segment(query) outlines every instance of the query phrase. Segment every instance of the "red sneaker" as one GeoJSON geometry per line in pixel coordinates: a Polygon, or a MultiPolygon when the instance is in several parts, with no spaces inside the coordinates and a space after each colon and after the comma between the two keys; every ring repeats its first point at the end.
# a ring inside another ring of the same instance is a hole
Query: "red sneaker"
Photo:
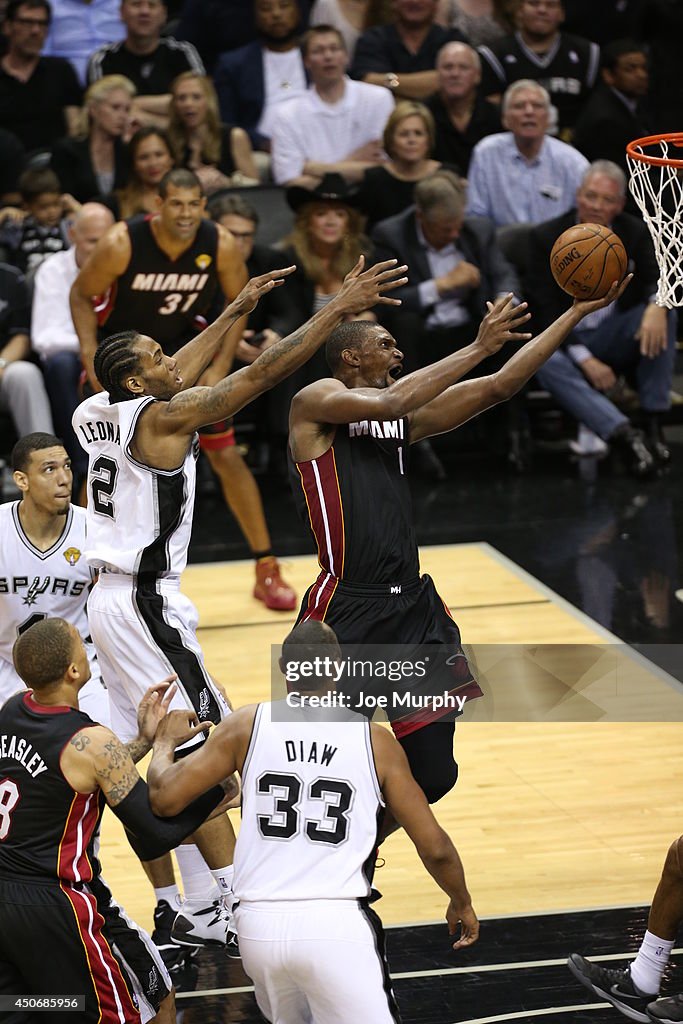
{"type": "Polygon", "coordinates": [[[270,610],[290,611],[295,609],[297,602],[296,592],[281,578],[279,564],[275,557],[271,556],[258,561],[255,566],[256,580],[253,592],[254,598],[263,601],[270,610]]]}

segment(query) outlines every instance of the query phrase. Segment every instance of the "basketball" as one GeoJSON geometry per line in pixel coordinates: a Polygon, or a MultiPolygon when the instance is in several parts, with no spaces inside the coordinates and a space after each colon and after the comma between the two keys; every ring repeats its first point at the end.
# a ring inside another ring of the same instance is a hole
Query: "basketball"
{"type": "Polygon", "coordinates": [[[585,300],[599,299],[605,296],[614,281],[621,281],[627,269],[627,256],[622,241],[608,228],[600,224],[582,223],[569,228],[554,243],[550,257],[550,264],[554,279],[563,290],[576,299],[585,300]]]}

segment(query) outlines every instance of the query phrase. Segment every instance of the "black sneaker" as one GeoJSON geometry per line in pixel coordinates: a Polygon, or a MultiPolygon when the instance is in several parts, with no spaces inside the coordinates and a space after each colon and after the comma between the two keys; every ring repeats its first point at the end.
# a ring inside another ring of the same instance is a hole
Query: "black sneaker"
{"type": "Polygon", "coordinates": [[[151,937],[154,943],[160,951],[168,970],[171,971],[171,965],[175,965],[178,958],[176,954],[181,952],[178,945],[172,940],[171,931],[177,912],[166,900],[160,900],[155,907],[153,916],[154,928],[151,937]]]}
{"type": "Polygon", "coordinates": [[[629,967],[622,969],[610,969],[590,962],[580,955],[575,953],[570,955],[567,965],[576,978],[587,988],[616,1007],[624,1016],[641,1024],[650,1024],[651,1019],[647,1013],[648,1004],[653,1001],[653,994],[643,994],[638,992],[632,982],[629,967]]]}
{"type": "Polygon", "coordinates": [[[660,418],[659,416],[653,414],[645,419],[645,435],[648,446],[659,463],[665,465],[671,461],[671,450],[664,436],[660,418]]]}
{"type": "Polygon", "coordinates": [[[649,1003],[647,1007],[648,1020],[660,1024],[678,1024],[683,1021],[683,994],[678,994],[671,997],[665,997],[649,1003]]]}
{"type": "Polygon", "coordinates": [[[646,443],[643,433],[639,430],[627,425],[619,428],[608,439],[613,450],[618,452],[628,471],[631,475],[639,479],[645,479],[651,477],[656,472],[656,463],[655,458],[646,443]]]}
{"type": "Polygon", "coordinates": [[[199,970],[193,955],[194,950],[190,952],[173,941],[171,935],[171,931],[177,912],[166,900],[160,900],[154,911],[154,929],[151,937],[158,949],[165,966],[168,971],[176,991],[181,992],[193,991],[196,987],[199,970]]]}

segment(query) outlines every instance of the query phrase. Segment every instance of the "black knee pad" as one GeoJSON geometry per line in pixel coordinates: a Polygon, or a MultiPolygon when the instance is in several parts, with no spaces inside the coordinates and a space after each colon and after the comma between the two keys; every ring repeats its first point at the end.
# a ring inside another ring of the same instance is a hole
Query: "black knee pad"
{"type": "Polygon", "coordinates": [[[455,786],[458,775],[458,765],[453,756],[454,722],[440,721],[430,724],[403,737],[399,741],[406,754],[413,776],[424,792],[430,804],[438,801],[455,786]]]}
{"type": "Polygon", "coordinates": [[[443,770],[444,766],[440,766],[441,769],[437,777],[432,773],[426,773],[426,777],[422,780],[416,776],[416,780],[425,793],[428,803],[432,804],[435,803],[453,789],[457,781],[458,775],[458,764],[453,760],[448,773],[443,770]]]}

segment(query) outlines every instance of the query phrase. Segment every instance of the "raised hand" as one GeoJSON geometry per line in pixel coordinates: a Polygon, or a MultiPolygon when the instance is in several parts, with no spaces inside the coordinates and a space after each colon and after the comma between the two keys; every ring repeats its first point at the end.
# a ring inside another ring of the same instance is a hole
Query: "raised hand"
{"type": "Polygon", "coordinates": [[[177,710],[167,713],[158,726],[155,738],[155,749],[161,745],[168,746],[173,749],[202,732],[209,732],[213,724],[209,722],[199,722],[197,716],[193,711],[185,710],[177,710]]]}
{"type": "Polygon", "coordinates": [[[602,299],[588,300],[575,299],[573,306],[575,310],[584,316],[598,309],[603,308],[620,297],[633,278],[632,273],[625,276],[621,283],[617,281],[613,282],[608,292],[602,299]]]}
{"type": "Polygon", "coordinates": [[[288,267],[275,270],[250,279],[228,308],[232,314],[242,315],[251,312],[256,306],[262,296],[273,289],[284,284],[284,279],[295,271],[297,266],[293,265],[288,267]]]}
{"type": "Polygon", "coordinates": [[[138,707],[137,717],[139,736],[151,745],[153,741],[160,721],[166,716],[171,702],[177,691],[176,681],[178,676],[174,674],[167,677],[163,681],[148,688],[142,698],[138,707]]]}
{"type": "Polygon", "coordinates": [[[519,341],[529,341],[533,334],[514,330],[530,320],[531,314],[527,312],[527,302],[514,305],[514,298],[511,292],[493,302],[487,302],[488,312],[482,321],[476,339],[476,343],[484,348],[488,355],[498,352],[506,341],[513,339],[519,341]]]}
{"type": "Polygon", "coordinates": [[[365,258],[361,255],[356,265],[346,276],[335,301],[345,313],[358,313],[379,303],[383,304],[400,305],[402,300],[389,297],[383,293],[405,285],[409,279],[403,274],[408,269],[406,265],[397,266],[397,260],[393,259],[376,264],[364,271],[365,258]]]}

